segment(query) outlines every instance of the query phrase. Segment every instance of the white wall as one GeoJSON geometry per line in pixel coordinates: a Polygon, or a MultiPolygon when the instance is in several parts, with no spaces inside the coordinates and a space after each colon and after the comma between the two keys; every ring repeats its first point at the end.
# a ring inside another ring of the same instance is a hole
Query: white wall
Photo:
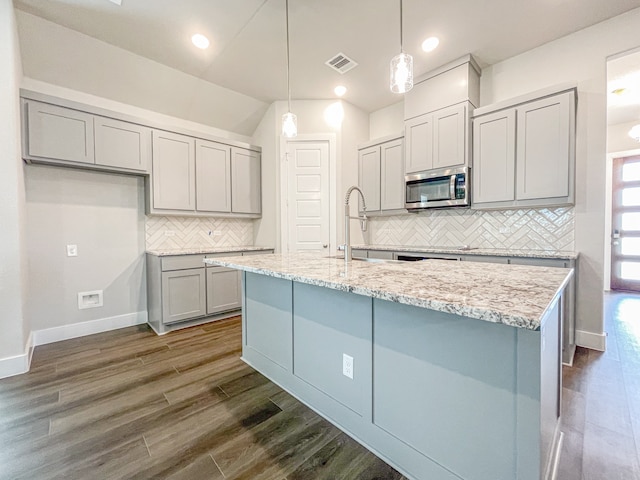
{"type": "Polygon", "coordinates": [[[29,261],[29,314],[35,331],[83,322],[146,312],[146,286],[144,264],[145,239],[144,224],[144,186],[142,177],[113,174],[46,166],[26,166],[27,246],[29,261]],[[77,293],[95,290],[104,290],[104,307],[78,310],[77,293]],[[78,245],[78,257],[66,257],[67,244],[78,245]]]}
{"type": "Polygon", "coordinates": [[[370,116],[370,127],[369,138],[372,140],[391,135],[395,135],[404,131],[404,101],[402,100],[397,103],[371,113],[370,116]]]}
{"type": "MultiPolygon", "coordinates": [[[[334,134],[336,139],[336,166],[335,179],[336,187],[335,198],[336,236],[338,244],[343,241],[343,206],[345,189],[352,185],[358,185],[357,161],[357,145],[368,140],[369,121],[368,115],[356,107],[344,101],[339,101],[344,111],[344,120],[340,126],[330,126],[325,119],[326,109],[334,104],[337,100],[293,100],[290,110],[297,115],[299,134],[334,134]]],[[[279,101],[272,105],[254,134],[253,142],[263,147],[262,160],[263,182],[263,216],[261,220],[257,220],[254,229],[257,244],[279,248],[281,241],[280,183],[281,167],[281,117],[287,110],[287,102],[279,101]]],[[[364,241],[358,229],[353,228],[353,243],[360,243],[364,241]]]]}
{"type": "Polygon", "coordinates": [[[205,81],[43,19],[17,10],[17,17],[25,76],[35,79],[180,118],[246,135],[251,135],[268,107],[264,102],[205,81]]]}
{"type": "Polygon", "coordinates": [[[17,36],[14,12],[11,0],[0,0],[0,81],[0,160],[0,332],[0,377],[25,370],[27,366],[25,351],[28,334],[30,330],[28,318],[25,314],[26,268],[26,253],[24,247],[24,191],[23,166],[20,154],[19,89],[22,74],[19,45],[17,36]],[[20,361],[5,368],[4,359],[21,356],[20,361]]]}
{"type": "Polygon", "coordinates": [[[640,142],[633,139],[628,135],[629,130],[634,126],[640,124],[640,118],[632,122],[625,123],[614,125],[609,125],[607,129],[607,153],[620,152],[638,149],[640,148],[640,142]]]}
{"type": "Polygon", "coordinates": [[[481,101],[483,105],[502,100],[561,82],[576,82],[578,86],[578,105],[576,151],[575,248],[580,254],[578,278],[577,319],[577,342],[586,346],[603,346],[603,294],[605,206],[606,116],[606,57],[637,47],[640,43],[637,32],[640,27],[640,8],[629,12],[532,50],[483,70],[481,81],[481,101]]]}

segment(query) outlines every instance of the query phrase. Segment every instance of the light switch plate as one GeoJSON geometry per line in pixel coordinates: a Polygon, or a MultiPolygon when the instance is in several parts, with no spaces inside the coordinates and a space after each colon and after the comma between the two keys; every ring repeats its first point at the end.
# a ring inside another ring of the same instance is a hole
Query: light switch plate
{"type": "Polygon", "coordinates": [[[74,257],[78,255],[78,249],[77,245],[68,245],[66,246],[67,250],[67,256],[70,257],[74,257]]]}

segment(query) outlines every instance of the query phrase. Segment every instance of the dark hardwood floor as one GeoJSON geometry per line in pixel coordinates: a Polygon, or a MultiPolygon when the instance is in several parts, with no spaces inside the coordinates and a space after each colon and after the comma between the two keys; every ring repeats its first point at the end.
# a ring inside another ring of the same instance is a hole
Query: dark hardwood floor
{"type": "Polygon", "coordinates": [[[614,293],[605,295],[605,330],[608,334],[606,353],[578,348],[572,367],[563,367],[563,425],[562,430],[565,434],[558,475],[558,480],[640,480],[640,295],[614,293]]]}
{"type": "MultiPolygon", "coordinates": [[[[240,322],[239,317],[158,337],[145,326],[128,328],[36,348],[30,373],[0,381],[0,479],[154,479],[263,479],[286,480],[317,479],[404,479],[400,474],[240,360],[240,322]]],[[[607,353],[578,349],[573,367],[564,367],[563,416],[564,443],[557,479],[562,480],[640,480],[640,296],[613,294],[607,296],[607,353]]]]}
{"type": "Polygon", "coordinates": [[[145,479],[160,478],[193,480],[204,479],[263,479],[286,480],[315,479],[403,479],[400,474],[240,360],[241,338],[240,318],[231,319],[158,337],[147,326],[133,327],[35,348],[30,373],[0,380],[0,479],[145,479]]]}

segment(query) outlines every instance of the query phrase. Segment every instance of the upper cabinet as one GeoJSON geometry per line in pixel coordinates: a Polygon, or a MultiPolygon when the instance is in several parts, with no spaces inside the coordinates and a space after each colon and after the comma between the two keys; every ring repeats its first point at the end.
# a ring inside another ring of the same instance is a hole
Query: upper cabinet
{"type": "Polygon", "coordinates": [[[405,174],[446,168],[466,166],[470,165],[470,133],[471,115],[479,100],[479,85],[480,69],[472,56],[468,55],[418,78],[413,89],[405,95],[404,109],[406,150],[405,155],[405,174]]]}
{"type": "Polygon", "coordinates": [[[160,131],[153,131],[153,138],[152,191],[152,201],[153,209],[160,209],[190,211],[195,210],[195,139],[186,136],[160,131]]]}
{"type": "Polygon", "coordinates": [[[25,158],[34,161],[43,161],[47,160],[91,164],[95,164],[94,146],[93,115],[71,109],[34,101],[23,102],[23,110],[25,117],[24,154],[25,158]]]}
{"type": "Polygon", "coordinates": [[[259,215],[261,212],[261,161],[260,154],[254,151],[234,147],[231,151],[231,205],[233,213],[242,213],[259,215]]]}
{"type": "Polygon", "coordinates": [[[483,107],[473,121],[473,208],[509,208],[525,206],[529,207],[569,205],[574,203],[575,135],[575,113],[576,93],[575,88],[533,100],[517,102],[512,106],[501,104],[496,107],[483,107]]]}
{"type": "Polygon", "coordinates": [[[138,172],[147,173],[149,168],[148,163],[151,156],[151,129],[147,127],[100,116],[94,116],[95,164],[102,165],[138,172]]]}
{"type": "Polygon", "coordinates": [[[261,148],[227,139],[219,139],[176,127],[169,132],[165,125],[154,125],[149,121],[87,105],[38,93],[21,90],[23,141],[23,159],[29,163],[42,163],[61,166],[146,176],[146,214],[155,215],[259,217],[261,213],[261,148]]]}
{"type": "MultiPolygon", "coordinates": [[[[404,208],[404,144],[403,139],[396,136],[363,145],[359,150],[359,186],[364,194],[368,213],[383,212],[387,211],[400,210],[404,208]]],[[[362,204],[359,209],[362,211],[362,204]]]]}
{"type": "Polygon", "coordinates": [[[117,120],[61,106],[30,100],[23,100],[23,158],[29,162],[71,166],[127,173],[147,174],[151,156],[151,129],[137,124],[117,120]]]}

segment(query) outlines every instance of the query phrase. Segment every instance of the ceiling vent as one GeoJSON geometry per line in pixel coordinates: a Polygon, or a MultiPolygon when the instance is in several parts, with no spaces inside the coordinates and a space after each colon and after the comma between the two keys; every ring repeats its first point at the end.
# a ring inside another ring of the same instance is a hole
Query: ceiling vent
{"type": "Polygon", "coordinates": [[[356,67],[358,63],[348,57],[343,53],[339,53],[324,63],[341,74],[343,74],[347,72],[356,67]]]}

